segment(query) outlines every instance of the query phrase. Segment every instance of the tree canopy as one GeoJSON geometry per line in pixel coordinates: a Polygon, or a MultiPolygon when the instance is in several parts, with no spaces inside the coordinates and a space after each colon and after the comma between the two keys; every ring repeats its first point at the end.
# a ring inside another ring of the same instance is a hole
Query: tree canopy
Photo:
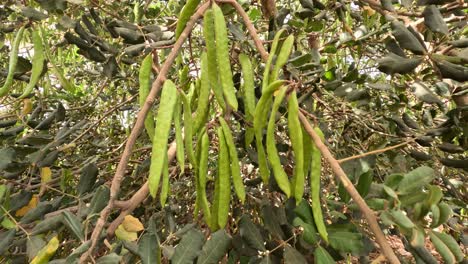
{"type": "Polygon", "coordinates": [[[459,263],[464,261],[467,238],[462,229],[466,226],[468,119],[468,3],[457,0],[318,0],[282,1],[188,0],[184,1],[6,0],[0,4],[0,226],[0,262],[5,263],[345,263],[459,263]]]}

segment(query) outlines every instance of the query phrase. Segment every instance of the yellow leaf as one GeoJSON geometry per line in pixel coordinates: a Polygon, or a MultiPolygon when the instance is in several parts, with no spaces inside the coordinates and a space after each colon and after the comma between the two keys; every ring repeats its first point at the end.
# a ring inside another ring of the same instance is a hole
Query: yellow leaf
{"type": "Polygon", "coordinates": [[[142,231],[144,228],[143,224],[136,218],[130,215],[126,215],[128,216],[125,216],[124,220],[122,223],[123,228],[127,231],[131,232],[135,232],[142,231]]]}
{"type": "Polygon", "coordinates": [[[36,207],[39,201],[39,199],[37,195],[33,195],[31,199],[27,205],[23,207],[16,211],[15,216],[20,217],[24,216],[27,212],[36,207]]]}
{"type": "Polygon", "coordinates": [[[27,98],[23,100],[23,107],[21,113],[22,116],[26,116],[28,114],[32,111],[32,104],[31,100],[27,98]]]}
{"type": "Polygon", "coordinates": [[[48,263],[50,258],[54,255],[59,245],[59,241],[57,237],[53,237],[44,248],[41,249],[33,259],[31,263],[32,264],[43,264],[48,263]]]}
{"type": "Polygon", "coordinates": [[[52,173],[50,167],[43,167],[40,169],[41,181],[43,183],[45,183],[51,180],[52,173]]]}
{"type": "Polygon", "coordinates": [[[376,12],[375,10],[368,6],[364,6],[363,8],[365,13],[367,13],[368,16],[371,16],[375,14],[376,12]]]}
{"type": "Polygon", "coordinates": [[[130,232],[126,230],[125,229],[122,224],[120,225],[119,225],[115,232],[115,234],[120,240],[129,241],[133,241],[137,240],[138,237],[136,232],[130,232]]]}

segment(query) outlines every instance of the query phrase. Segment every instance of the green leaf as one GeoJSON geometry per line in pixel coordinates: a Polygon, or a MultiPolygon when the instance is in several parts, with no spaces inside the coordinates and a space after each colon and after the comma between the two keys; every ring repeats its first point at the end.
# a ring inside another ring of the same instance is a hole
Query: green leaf
{"type": "Polygon", "coordinates": [[[358,184],[357,184],[356,188],[361,196],[364,197],[366,197],[369,191],[370,187],[372,183],[373,178],[373,174],[372,170],[370,170],[364,173],[359,176],[358,184]]]}
{"type": "Polygon", "coordinates": [[[88,250],[91,244],[91,240],[87,240],[87,241],[81,244],[80,246],[73,250],[73,252],[66,258],[66,262],[69,263],[75,263],[80,256],[87,250],[88,250]]]}
{"type": "Polygon", "coordinates": [[[122,257],[116,254],[116,253],[112,253],[108,255],[106,255],[98,259],[96,263],[99,264],[119,264],[121,260],[122,257]]]}
{"type": "Polygon", "coordinates": [[[88,213],[88,217],[92,216],[92,215],[100,213],[108,203],[108,202],[110,198],[110,189],[106,185],[102,185],[97,188],[97,189],[91,200],[88,213]]]}
{"type": "Polygon", "coordinates": [[[16,234],[16,229],[10,229],[10,230],[0,233],[0,255],[7,251],[12,244],[14,238],[16,234]]]}
{"type": "Polygon", "coordinates": [[[396,73],[402,74],[406,74],[411,72],[424,60],[421,58],[404,58],[390,52],[387,56],[381,59],[377,60],[378,65],[378,69],[383,72],[392,75],[396,73]]]}
{"type": "Polygon", "coordinates": [[[27,253],[29,260],[32,260],[38,253],[46,244],[46,241],[43,240],[41,236],[36,236],[29,236],[27,239],[26,247],[27,249],[27,253]]]}
{"type": "Polygon", "coordinates": [[[30,210],[21,218],[20,223],[24,224],[28,224],[40,219],[47,213],[51,211],[53,209],[51,204],[44,202],[40,202],[36,207],[30,210]]]}
{"type": "Polygon", "coordinates": [[[196,229],[192,229],[186,233],[182,238],[180,242],[175,249],[174,254],[171,259],[171,263],[176,264],[189,264],[193,263],[194,259],[199,255],[201,250],[204,243],[204,236],[202,232],[196,229]]]}
{"type": "Polygon", "coordinates": [[[364,249],[363,237],[361,233],[357,233],[349,231],[349,228],[345,226],[340,226],[334,225],[336,226],[328,226],[328,236],[330,244],[333,248],[339,251],[351,253],[356,255],[363,251],[364,249]]]}
{"type": "Polygon", "coordinates": [[[35,226],[31,232],[31,235],[35,235],[43,233],[59,228],[63,223],[63,216],[62,214],[47,218],[41,221],[35,226]]]}
{"type": "Polygon", "coordinates": [[[330,255],[323,247],[319,246],[315,249],[314,254],[314,263],[327,264],[331,264],[335,263],[335,261],[330,255]]]}
{"type": "Polygon", "coordinates": [[[264,226],[270,233],[278,238],[285,239],[285,235],[282,230],[277,218],[274,212],[273,213],[273,208],[272,206],[267,204],[267,205],[262,206],[261,211],[261,215],[263,222],[264,226]]]}
{"type": "Polygon", "coordinates": [[[436,94],[429,90],[429,89],[426,85],[421,82],[414,82],[412,85],[412,91],[415,96],[420,100],[426,103],[431,104],[435,104],[440,105],[444,104],[442,102],[436,94]]]}
{"type": "Polygon", "coordinates": [[[243,215],[239,221],[240,234],[246,241],[249,245],[256,249],[261,251],[265,251],[266,249],[264,244],[264,240],[260,232],[256,226],[252,222],[249,216],[245,215],[243,215]]]}
{"type": "Polygon", "coordinates": [[[423,12],[424,19],[424,23],[431,31],[444,34],[446,35],[449,34],[449,30],[447,25],[443,19],[443,17],[439,9],[434,5],[427,5],[423,12]]]}
{"type": "Polygon", "coordinates": [[[399,194],[408,194],[413,192],[422,188],[427,184],[431,182],[435,177],[433,169],[425,166],[423,166],[415,169],[405,175],[405,176],[401,181],[399,185],[397,190],[399,194]]]}
{"type": "Polygon", "coordinates": [[[77,216],[73,214],[68,211],[63,211],[65,212],[62,212],[64,224],[76,237],[82,241],[84,241],[84,234],[83,230],[84,230],[83,226],[80,220],[77,216]]]}
{"type": "Polygon", "coordinates": [[[95,183],[97,178],[98,172],[98,168],[95,163],[90,163],[83,168],[81,172],[80,179],[77,188],[78,194],[81,195],[87,192],[91,191],[91,190],[95,183]]]}
{"type": "Polygon", "coordinates": [[[319,238],[317,234],[317,231],[314,225],[304,222],[301,218],[297,217],[293,219],[293,226],[298,227],[302,227],[303,230],[302,237],[306,242],[312,245],[314,245],[318,242],[319,238]]]}
{"type": "Polygon", "coordinates": [[[289,245],[285,245],[287,246],[284,249],[284,258],[285,264],[303,264],[301,263],[307,264],[307,262],[303,255],[298,251],[289,245]]]}
{"type": "Polygon", "coordinates": [[[312,214],[312,210],[309,204],[306,200],[302,200],[296,208],[294,209],[294,213],[300,217],[301,219],[307,223],[312,224],[314,224],[313,216],[312,214]]]}
{"type": "Polygon", "coordinates": [[[197,264],[215,264],[219,262],[226,253],[231,244],[232,239],[230,235],[226,233],[225,229],[221,229],[211,235],[211,238],[207,241],[203,247],[199,257],[198,256],[197,264]]]}
{"type": "Polygon", "coordinates": [[[157,264],[161,263],[161,254],[160,245],[158,239],[156,235],[149,233],[145,233],[141,238],[138,244],[138,252],[141,260],[143,264],[157,264]]]}
{"type": "Polygon", "coordinates": [[[419,41],[405,26],[402,22],[395,20],[391,22],[392,29],[392,33],[399,44],[402,48],[407,49],[417,54],[422,54],[426,51],[422,45],[419,41]]]}

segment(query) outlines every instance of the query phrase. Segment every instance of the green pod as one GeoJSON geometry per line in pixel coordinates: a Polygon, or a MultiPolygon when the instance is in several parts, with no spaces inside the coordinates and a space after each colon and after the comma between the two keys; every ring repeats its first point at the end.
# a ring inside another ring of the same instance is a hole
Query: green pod
{"type": "Polygon", "coordinates": [[[254,78],[254,74],[252,64],[249,58],[246,54],[240,54],[239,59],[241,66],[244,80],[243,91],[245,110],[246,117],[247,121],[252,121],[255,113],[255,93],[254,78]]]}
{"type": "Polygon", "coordinates": [[[246,195],[245,189],[241,175],[240,170],[239,161],[235,144],[233,137],[228,124],[223,118],[219,117],[219,121],[221,125],[223,131],[229,154],[231,174],[234,187],[237,196],[240,200],[243,205],[246,195]]]}
{"type": "Polygon", "coordinates": [[[164,161],[164,162],[162,174],[163,174],[162,184],[160,198],[160,203],[162,208],[164,208],[167,199],[169,195],[170,188],[169,181],[169,174],[168,165],[167,154],[164,161]]]}
{"type": "Polygon", "coordinates": [[[439,237],[435,235],[433,231],[429,231],[429,236],[434,246],[439,253],[446,264],[452,264],[457,263],[456,258],[452,252],[448,247],[439,237]]]}
{"type": "MultiPolygon", "coordinates": [[[[139,75],[139,102],[140,106],[142,108],[151,89],[151,82],[152,60],[152,55],[148,54],[143,61],[140,68],[139,75]]],[[[154,117],[151,111],[150,111],[147,116],[144,123],[146,131],[151,140],[153,140],[155,128],[154,117]]]]}
{"type": "Polygon", "coordinates": [[[221,108],[225,110],[226,107],[224,99],[222,87],[220,86],[218,73],[217,62],[217,54],[215,36],[214,15],[212,9],[210,9],[205,12],[204,17],[203,32],[206,44],[207,53],[208,69],[208,75],[211,89],[213,90],[216,99],[221,108]]]}
{"type": "Polygon", "coordinates": [[[215,35],[216,54],[219,77],[223,89],[223,93],[227,102],[234,111],[237,111],[238,105],[236,95],[236,91],[234,86],[232,73],[229,55],[229,51],[227,31],[226,23],[221,8],[213,2],[212,6],[214,19],[215,35]]]}
{"type": "Polygon", "coordinates": [[[228,148],[222,128],[218,126],[217,132],[219,140],[219,145],[218,168],[218,183],[219,181],[218,188],[219,197],[218,204],[218,208],[217,223],[220,228],[224,228],[227,223],[228,219],[230,198],[230,175],[229,156],[229,152],[228,148]]]}
{"type": "MultiPolygon", "coordinates": [[[[255,112],[255,94],[254,77],[253,68],[250,60],[247,55],[243,54],[239,54],[239,59],[241,66],[244,80],[243,89],[243,98],[245,111],[245,115],[246,121],[251,122],[253,121],[255,112]]],[[[245,142],[246,148],[248,147],[254,138],[255,132],[254,134],[254,129],[250,127],[246,127],[245,142]]]]}
{"type": "Polygon", "coordinates": [[[184,141],[182,131],[181,123],[182,109],[182,105],[178,97],[175,107],[174,114],[174,122],[176,141],[176,157],[180,170],[180,174],[183,174],[185,169],[185,158],[184,141]]]}
{"type": "MultiPolygon", "coordinates": [[[[321,152],[314,143],[312,150],[312,154],[310,168],[310,183],[312,204],[311,204],[314,220],[318,231],[323,240],[328,243],[328,235],[324,221],[321,206],[320,193],[321,193],[320,189],[321,173],[321,152]]],[[[315,132],[319,135],[322,140],[324,139],[323,133],[318,126],[314,127],[315,132]]]]}
{"type": "Polygon", "coordinates": [[[285,33],[285,29],[280,29],[275,35],[274,39],[273,40],[270,52],[270,54],[266,63],[264,72],[263,76],[262,89],[262,95],[268,87],[270,83],[270,73],[271,67],[278,45],[281,36],[284,31],[285,33]]]}
{"type": "Polygon", "coordinates": [[[438,226],[440,221],[440,210],[438,206],[439,205],[434,204],[430,206],[430,208],[432,215],[432,219],[431,228],[434,228],[438,226]]]}
{"type": "Polygon", "coordinates": [[[276,147],[275,140],[275,128],[276,114],[283,99],[286,93],[287,87],[283,86],[280,89],[274,101],[270,117],[267,128],[266,147],[269,161],[273,171],[275,179],[280,189],[285,193],[288,198],[291,196],[291,185],[289,181],[288,177],[281,164],[279,155],[276,147]]]}
{"type": "Polygon", "coordinates": [[[167,143],[171,126],[174,111],[177,100],[177,90],[175,84],[169,80],[165,80],[161,96],[160,103],[156,119],[157,120],[153,143],[148,183],[150,193],[153,198],[155,198],[161,177],[164,165],[164,161],[167,156],[167,143]]]}
{"type": "Polygon", "coordinates": [[[183,102],[183,106],[184,112],[183,110],[184,122],[184,136],[185,148],[187,152],[188,158],[191,164],[194,168],[197,168],[197,162],[195,158],[195,155],[193,147],[193,125],[192,127],[193,122],[192,117],[191,106],[190,101],[184,93],[180,93],[183,102]]]}
{"type": "Polygon", "coordinates": [[[268,183],[270,175],[270,171],[268,167],[267,159],[264,148],[263,143],[263,128],[267,125],[268,112],[270,109],[272,102],[272,95],[284,82],[283,80],[279,80],[274,82],[268,86],[268,88],[263,91],[262,95],[256,106],[255,111],[253,123],[254,127],[254,131],[256,142],[258,160],[260,175],[264,183],[268,183]]]}
{"type": "Polygon", "coordinates": [[[443,202],[442,202],[438,204],[439,212],[440,212],[439,216],[439,220],[436,226],[439,226],[447,222],[450,217],[451,217],[453,212],[452,211],[451,207],[447,204],[443,202]]]}
{"type": "Polygon", "coordinates": [[[464,254],[461,250],[459,245],[453,237],[447,234],[434,231],[430,232],[441,241],[451,252],[454,256],[457,262],[462,262],[464,258],[464,254]]]}
{"type": "Polygon", "coordinates": [[[34,50],[34,54],[32,60],[32,67],[30,80],[23,93],[19,98],[20,99],[27,97],[33,90],[40,78],[43,71],[45,58],[44,52],[44,48],[39,30],[33,30],[32,33],[32,37],[34,50]]]}
{"type": "Polygon", "coordinates": [[[310,137],[302,126],[301,125],[301,129],[303,137],[303,144],[304,164],[304,175],[309,175],[309,173],[311,162],[312,156],[312,152],[314,145],[310,137]]]}
{"type": "Polygon", "coordinates": [[[178,39],[180,35],[183,31],[185,28],[187,23],[195,12],[197,7],[201,1],[199,0],[188,0],[182,9],[179,15],[177,24],[175,32],[175,38],[178,39]]]}
{"type": "Polygon", "coordinates": [[[303,136],[300,122],[298,116],[299,111],[299,107],[295,90],[289,95],[288,104],[288,125],[289,135],[294,154],[295,165],[294,172],[293,183],[292,185],[294,196],[296,200],[296,204],[299,204],[302,199],[304,192],[305,179],[304,168],[304,159],[303,136]]]}
{"type": "Polygon", "coordinates": [[[8,73],[4,84],[0,90],[0,97],[2,97],[6,95],[10,90],[13,83],[13,80],[16,67],[18,60],[18,56],[19,46],[24,34],[25,26],[22,26],[18,31],[12,44],[11,49],[9,56],[9,60],[8,73]]]}
{"type": "Polygon", "coordinates": [[[289,35],[283,44],[276,60],[275,66],[271,74],[269,82],[275,81],[278,77],[279,73],[279,71],[286,63],[287,62],[293,47],[294,41],[294,35],[289,35]]]}
{"type": "Polygon", "coordinates": [[[209,204],[206,193],[206,179],[208,172],[208,164],[209,144],[209,140],[208,136],[206,132],[204,132],[201,138],[200,155],[198,173],[197,196],[200,195],[199,202],[203,211],[206,223],[211,224],[211,213],[209,209],[209,204]]]}
{"type": "Polygon", "coordinates": [[[209,112],[209,106],[210,86],[209,75],[207,54],[203,52],[201,59],[201,83],[199,92],[198,96],[198,100],[195,118],[193,124],[193,133],[196,134],[205,123],[209,112]]]}

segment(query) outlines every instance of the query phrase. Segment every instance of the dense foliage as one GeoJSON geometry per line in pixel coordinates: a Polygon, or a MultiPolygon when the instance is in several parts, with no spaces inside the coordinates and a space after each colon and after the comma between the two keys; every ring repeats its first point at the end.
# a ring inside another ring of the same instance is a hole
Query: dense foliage
{"type": "Polygon", "coordinates": [[[0,263],[137,263],[318,263],[383,261],[386,256],[393,263],[458,263],[464,261],[467,192],[468,102],[468,51],[467,2],[455,0],[393,0],[199,1],[4,0],[0,5],[0,226],[0,263]],[[394,252],[399,260],[393,259],[386,249],[394,252]],[[385,240],[378,240],[383,230],[385,240]],[[379,224],[372,224],[376,216],[379,224]]]}

